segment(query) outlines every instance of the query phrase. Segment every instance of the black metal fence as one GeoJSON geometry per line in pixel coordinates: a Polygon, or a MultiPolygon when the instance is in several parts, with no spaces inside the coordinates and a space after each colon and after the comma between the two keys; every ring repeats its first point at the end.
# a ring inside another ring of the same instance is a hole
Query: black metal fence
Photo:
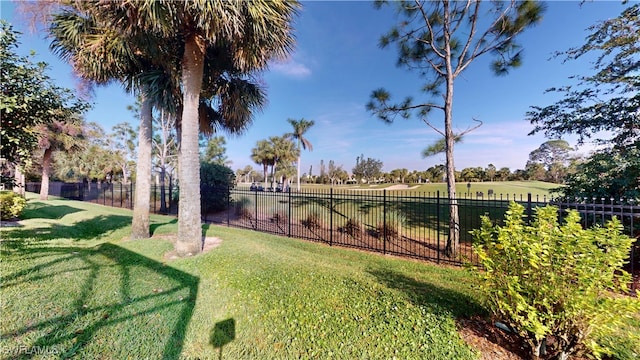
{"type": "MultiPolygon", "coordinates": [[[[486,197],[482,193],[460,195],[456,201],[459,215],[459,245],[455,256],[448,256],[446,250],[449,233],[449,210],[452,205],[446,194],[393,190],[323,189],[283,192],[253,191],[249,188],[239,187],[234,189],[213,190],[220,196],[208,194],[206,198],[224,199],[226,210],[203,214],[203,221],[270,233],[340,246],[459,265],[466,261],[477,262],[477,257],[472,248],[472,237],[470,231],[479,227],[481,215],[487,215],[494,221],[501,221],[511,201],[522,203],[529,218],[533,216],[534,208],[550,204],[559,207],[559,216],[565,215],[567,209],[575,209],[580,213],[584,227],[605,223],[615,215],[624,225],[624,233],[636,239],[640,238],[640,204],[613,199],[578,199],[570,201],[556,201],[546,198],[519,195],[495,194],[486,197]]],[[[132,208],[134,189],[133,185],[111,184],[93,184],[79,183],[62,186],[59,196],[97,203],[102,205],[132,208]]],[[[153,186],[150,211],[157,213],[177,214],[177,188],[172,189],[153,186]],[[161,200],[164,192],[164,207],[161,200]]],[[[628,269],[636,276],[640,276],[640,240],[636,240],[629,258],[628,269]]],[[[27,191],[39,192],[39,184],[33,183],[27,185],[27,191]]]]}
{"type": "Polygon", "coordinates": [[[457,200],[459,219],[460,246],[457,257],[444,256],[449,232],[449,209],[451,204],[446,194],[403,191],[371,190],[336,190],[332,189],[296,192],[262,192],[240,188],[232,190],[230,210],[224,213],[206,215],[205,219],[218,223],[326,243],[330,245],[353,247],[385,253],[459,264],[466,260],[477,260],[471,248],[472,239],[470,231],[480,227],[480,215],[488,215],[492,220],[500,221],[512,200],[524,206],[527,215],[531,218],[535,208],[551,204],[559,207],[561,217],[567,209],[575,209],[581,214],[583,225],[603,224],[615,215],[623,222],[625,234],[636,237],[640,234],[640,206],[631,204],[619,204],[601,199],[591,202],[561,202],[539,197],[511,195],[497,195],[488,197],[463,194],[457,200]]]}

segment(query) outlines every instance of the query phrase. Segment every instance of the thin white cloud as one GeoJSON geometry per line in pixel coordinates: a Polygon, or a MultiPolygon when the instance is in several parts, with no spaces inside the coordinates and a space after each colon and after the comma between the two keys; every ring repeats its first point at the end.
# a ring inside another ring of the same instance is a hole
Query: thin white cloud
{"type": "Polygon", "coordinates": [[[305,65],[294,60],[290,60],[280,63],[275,63],[271,65],[272,70],[283,75],[299,79],[308,77],[312,74],[311,70],[305,65]]]}

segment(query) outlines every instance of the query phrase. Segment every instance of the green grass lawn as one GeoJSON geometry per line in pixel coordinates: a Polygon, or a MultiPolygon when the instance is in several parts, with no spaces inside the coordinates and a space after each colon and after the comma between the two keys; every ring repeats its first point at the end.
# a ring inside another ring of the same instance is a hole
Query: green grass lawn
{"type": "Polygon", "coordinates": [[[20,227],[2,228],[0,247],[0,348],[6,358],[25,358],[70,357],[81,359],[162,358],[253,358],[257,359],[328,358],[471,359],[476,354],[459,338],[454,319],[483,313],[470,275],[465,270],[438,267],[427,264],[337,248],[254,232],[213,226],[206,228],[207,235],[221,237],[222,244],[207,254],[167,262],[162,255],[173,247],[166,236],[177,231],[176,219],[169,217],[151,216],[154,239],[129,241],[131,211],[73,201],[52,200],[45,203],[31,198],[20,227]]]}
{"type": "MultiPolygon", "coordinates": [[[[535,201],[537,195],[542,200],[543,196],[549,198],[551,194],[551,190],[562,186],[557,184],[540,181],[506,181],[504,182],[472,182],[470,188],[467,187],[468,182],[460,182],[456,183],[456,188],[457,192],[461,198],[467,196],[476,197],[476,192],[483,192],[484,199],[488,199],[488,192],[491,188],[498,199],[502,194],[504,199],[508,196],[510,200],[514,195],[518,200],[522,197],[525,201],[529,192],[535,201]]],[[[440,191],[442,197],[446,197],[446,183],[429,183],[427,184],[406,184],[409,188],[405,190],[398,190],[404,193],[433,193],[440,191]]],[[[375,190],[383,190],[399,184],[364,184],[362,185],[339,185],[333,186],[337,190],[360,190],[364,189],[375,190]]],[[[302,184],[302,190],[324,190],[329,191],[332,187],[329,185],[307,184],[302,184]]],[[[239,187],[248,187],[243,184],[239,187]]],[[[291,188],[295,188],[295,183],[291,188]]]]}

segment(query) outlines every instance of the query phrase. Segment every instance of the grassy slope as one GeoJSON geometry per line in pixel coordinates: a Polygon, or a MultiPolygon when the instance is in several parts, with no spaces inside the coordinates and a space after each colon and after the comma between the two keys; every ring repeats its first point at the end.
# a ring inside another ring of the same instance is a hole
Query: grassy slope
{"type": "MultiPolygon", "coordinates": [[[[0,349],[20,349],[25,356],[43,350],[77,358],[180,358],[216,358],[221,354],[228,358],[406,358],[455,359],[473,358],[473,353],[460,339],[455,328],[454,318],[483,312],[472,289],[470,276],[462,270],[440,268],[420,263],[335,248],[242,230],[213,227],[207,233],[223,238],[222,245],[209,253],[166,263],[161,256],[172,247],[170,241],[160,238],[128,242],[130,211],[56,199],[43,204],[31,198],[22,227],[2,230],[0,248],[0,300],[0,349]]],[[[152,229],[155,235],[174,233],[177,227],[173,218],[152,215],[152,229]]]]}

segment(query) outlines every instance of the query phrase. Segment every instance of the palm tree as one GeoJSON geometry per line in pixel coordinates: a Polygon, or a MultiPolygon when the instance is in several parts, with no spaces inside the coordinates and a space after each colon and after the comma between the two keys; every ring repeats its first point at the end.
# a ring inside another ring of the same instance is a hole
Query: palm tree
{"type": "MultiPolygon", "coordinates": [[[[134,44],[153,44],[149,47],[124,47],[115,55],[123,55],[122,59],[109,53],[108,59],[125,60],[118,64],[122,74],[131,74],[129,65],[155,66],[170,75],[170,80],[179,79],[177,86],[171,87],[173,97],[182,88],[181,103],[176,105],[180,135],[179,170],[180,192],[177,252],[182,255],[197,253],[201,248],[200,191],[198,144],[199,122],[206,110],[202,105],[201,96],[206,83],[213,83],[221,78],[208,76],[205,65],[231,59],[235,69],[245,74],[264,69],[270,60],[276,57],[285,58],[293,46],[290,23],[299,6],[297,2],[282,1],[254,2],[197,1],[193,2],[161,2],[150,0],[132,2],[73,2],[73,6],[100,18],[102,34],[122,34],[134,44]],[[222,49],[230,51],[230,56],[216,56],[221,44],[225,45],[222,49]],[[141,59],[140,54],[148,55],[141,59]]],[[[245,98],[241,96],[221,96],[220,90],[237,95],[251,83],[245,80],[226,82],[236,93],[219,88],[213,92],[225,105],[243,103],[245,98]]],[[[246,115],[252,112],[240,111],[234,106],[221,106],[221,114],[246,115]]],[[[106,52],[114,47],[104,42],[92,49],[106,52]]],[[[241,116],[238,123],[224,118],[222,123],[245,126],[241,116]]],[[[115,73],[107,71],[108,77],[115,73]]]]}
{"type": "MultiPolygon", "coordinates": [[[[272,182],[275,178],[276,173],[276,169],[279,165],[284,169],[290,166],[296,158],[299,158],[299,151],[295,144],[286,136],[279,137],[275,136],[269,138],[273,151],[273,161],[271,174],[272,182]]],[[[286,177],[286,172],[282,174],[286,177]]]]}
{"type": "Polygon", "coordinates": [[[40,200],[48,200],[49,182],[51,171],[52,156],[55,151],[61,151],[72,152],[81,149],[82,145],[81,141],[83,137],[82,120],[79,118],[72,118],[66,121],[54,120],[51,122],[37,126],[35,131],[40,134],[38,141],[38,145],[40,149],[44,150],[42,161],[42,177],[40,195],[40,200]]]}
{"type": "Polygon", "coordinates": [[[257,164],[263,166],[263,172],[264,176],[265,188],[267,187],[268,177],[268,167],[274,165],[274,157],[275,157],[272,143],[267,140],[261,140],[257,142],[257,146],[252,149],[251,159],[257,164]]]}
{"type": "MultiPolygon", "coordinates": [[[[162,37],[162,34],[145,32],[135,27],[123,32],[110,31],[116,21],[128,22],[135,11],[123,15],[121,7],[111,7],[119,4],[93,4],[87,7],[84,2],[74,4],[76,13],[64,12],[55,17],[51,29],[55,39],[52,47],[71,60],[81,76],[99,83],[103,83],[115,78],[130,87],[137,86],[144,99],[142,103],[139,154],[137,164],[138,177],[132,234],[133,238],[148,237],[150,185],[151,177],[151,107],[148,102],[152,101],[177,114],[178,133],[181,129],[180,109],[184,109],[180,92],[179,73],[182,58],[170,55],[178,53],[184,39],[162,37]]],[[[205,131],[222,127],[233,133],[242,131],[250,124],[253,111],[262,107],[266,101],[263,89],[245,75],[233,61],[234,54],[229,43],[218,42],[207,48],[204,84],[197,111],[201,129],[205,131]],[[216,98],[215,107],[209,98],[216,98]]],[[[136,10],[141,3],[136,3],[128,10],[136,10]]]]}
{"type": "Polygon", "coordinates": [[[293,45],[290,23],[298,7],[297,2],[281,1],[253,2],[199,1],[177,2],[161,2],[150,0],[132,2],[99,2],[95,4],[96,9],[112,17],[111,26],[126,33],[148,36],[158,36],[166,40],[173,40],[180,45],[178,53],[181,57],[179,63],[180,83],[182,90],[182,110],[179,116],[180,128],[179,176],[180,186],[179,216],[176,249],[181,256],[201,252],[201,239],[199,159],[198,143],[200,98],[205,78],[205,66],[209,49],[221,43],[231,44],[233,63],[244,73],[264,69],[273,57],[286,57],[293,45]]]}
{"type": "Polygon", "coordinates": [[[136,164],[136,184],[131,238],[135,239],[150,237],[150,226],[149,213],[151,192],[152,116],[152,97],[150,93],[153,89],[153,83],[141,83],[141,76],[150,71],[161,69],[160,65],[152,62],[153,57],[164,57],[171,52],[152,37],[145,38],[140,36],[125,37],[105,24],[105,13],[101,13],[91,3],[75,2],[72,6],[53,16],[49,30],[53,36],[51,47],[59,56],[73,65],[75,73],[88,83],[105,84],[115,80],[119,81],[130,91],[136,91],[141,101],[140,122],[138,137],[138,156],[136,164]]]}
{"type": "MultiPolygon", "coordinates": [[[[299,120],[291,119],[286,120],[293,126],[294,131],[285,135],[297,140],[297,147],[299,154],[301,153],[301,148],[307,150],[312,151],[312,144],[304,135],[309,128],[314,125],[314,120],[306,120],[303,118],[299,120]]],[[[301,166],[300,156],[298,154],[297,165],[297,190],[300,191],[300,164],[301,166]]]]}

